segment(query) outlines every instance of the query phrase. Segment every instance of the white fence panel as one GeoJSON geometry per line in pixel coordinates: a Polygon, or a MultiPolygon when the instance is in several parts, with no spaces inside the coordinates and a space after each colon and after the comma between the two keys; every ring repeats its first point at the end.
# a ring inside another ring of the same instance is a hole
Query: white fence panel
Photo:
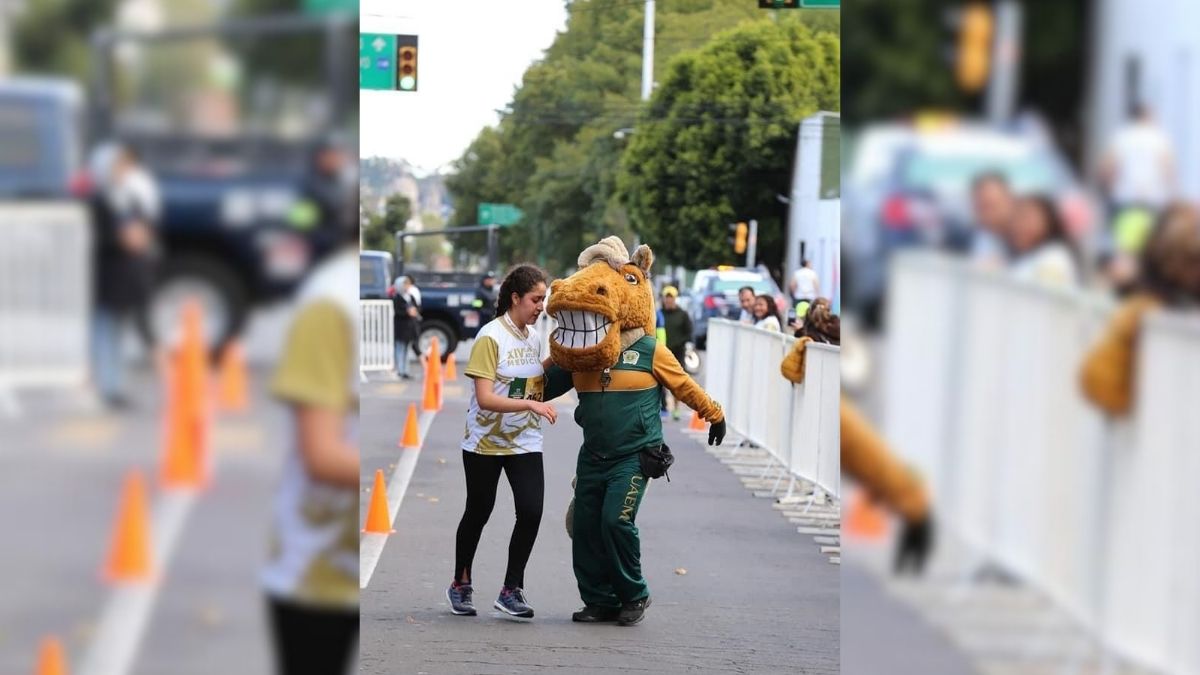
{"type": "Polygon", "coordinates": [[[803,443],[815,441],[815,468],[813,474],[800,474],[810,478],[831,495],[840,498],[840,349],[828,345],[810,343],[806,348],[806,374],[803,388],[805,405],[816,409],[816,425],[815,436],[811,439],[801,438],[793,432],[792,444],[793,452],[803,443]]]}
{"type": "Polygon", "coordinates": [[[922,472],[935,500],[940,502],[951,486],[946,458],[951,452],[947,445],[949,430],[940,423],[939,414],[954,411],[957,380],[955,351],[958,346],[956,321],[960,320],[961,285],[949,272],[953,267],[942,257],[926,254],[914,254],[893,258],[886,319],[888,338],[884,362],[884,395],[887,402],[883,427],[886,437],[894,443],[898,452],[922,472]]]}
{"type": "Polygon", "coordinates": [[[391,300],[360,300],[361,318],[360,373],[394,370],[393,307],[391,300]]]}
{"type": "Polygon", "coordinates": [[[1105,637],[1123,654],[1170,673],[1200,674],[1200,643],[1195,639],[1200,629],[1200,539],[1200,492],[1197,485],[1200,474],[1200,420],[1196,403],[1200,396],[1200,319],[1161,315],[1150,318],[1143,326],[1137,358],[1139,376],[1130,445],[1114,448],[1108,546],[1107,603],[1105,610],[1105,637]]]}
{"type": "Polygon", "coordinates": [[[706,357],[704,362],[705,390],[726,408],[727,415],[732,414],[728,404],[732,399],[734,373],[737,368],[734,359],[719,357],[723,354],[734,354],[734,343],[737,334],[735,325],[727,321],[716,320],[709,322],[706,357]]]}
{"type": "Polygon", "coordinates": [[[88,215],[80,205],[69,203],[0,204],[0,392],[30,386],[80,386],[87,380],[90,311],[92,296],[91,232],[88,215]]]}
{"type": "Polygon", "coordinates": [[[966,263],[921,252],[896,258],[890,290],[888,365],[885,399],[888,436],[929,478],[941,520],[981,558],[1000,565],[1042,591],[1122,657],[1168,673],[1200,674],[1200,527],[1200,489],[1200,419],[1194,403],[1200,399],[1200,317],[1162,312],[1149,315],[1137,346],[1138,389],[1130,422],[1107,420],[1083,399],[1078,390],[1080,361],[1112,314],[1112,301],[1029,285],[971,269],[966,263]]]}
{"type": "Polygon", "coordinates": [[[835,346],[810,343],[806,350],[806,370],[804,384],[794,385],[781,376],[780,365],[795,339],[788,336],[725,320],[713,319],[709,324],[705,390],[725,406],[728,428],[768,451],[794,476],[811,481],[834,497],[840,496],[840,434],[839,401],[840,392],[839,349],[835,346]]]}

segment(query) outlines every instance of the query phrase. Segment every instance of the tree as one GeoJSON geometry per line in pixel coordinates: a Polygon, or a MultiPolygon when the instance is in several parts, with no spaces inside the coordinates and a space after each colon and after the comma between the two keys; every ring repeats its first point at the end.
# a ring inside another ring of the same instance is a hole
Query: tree
{"type": "Polygon", "coordinates": [[[782,266],[786,207],[776,197],[789,192],[799,121],[818,110],[840,110],[840,50],[838,37],[826,32],[814,32],[801,23],[763,23],[744,24],[720,35],[703,49],[681,54],[671,61],[666,77],[640,118],[621,162],[617,191],[643,241],[651,245],[665,260],[695,268],[735,262],[728,224],[741,220],[758,219],[758,260],[776,271],[782,266]]]}
{"type": "MultiPolygon", "coordinates": [[[[455,165],[455,175],[446,180],[455,205],[454,225],[473,224],[479,202],[516,203],[526,214],[522,225],[500,231],[500,264],[532,259],[555,271],[570,271],[581,247],[611,233],[631,242],[637,232],[616,193],[616,179],[627,141],[614,137],[614,131],[634,127],[644,103],[640,102],[642,4],[607,0],[576,0],[568,5],[567,30],[559,34],[541,61],[531,65],[498,125],[484,129],[455,165]]],[[[739,23],[773,24],[769,13],[760,11],[744,0],[676,0],[660,4],[656,13],[655,80],[662,81],[672,55],[705,45],[717,31],[739,23]]],[[[780,13],[779,24],[811,23],[836,36],[839,24],[837,12],[799,11],[780,13]]],[[[457,243],[482,253],[486,240],[482,235],[457,243]]]]}
{"type": "Polygon", "coordinates": [[[383,215],[374,214],[368,215],[368,222],[365,226],[363,234],[363,248],[372,250],[395,251],[395,233],[399,232],[404,230],[408,221],[411,217],[411,204],[407,197],[399,194],[395,194],[387,198],[383,215]]]}
{"type": "Polygon", "coordinates": [[[89,42],[92,32],[97,28],[111,24],[117,0],[30,0],[16,17],[9,31],[13,44],[14,61],[18,68],[26,71],[59,75],[86,82],[91,74],[92,57],[89,42]]]}

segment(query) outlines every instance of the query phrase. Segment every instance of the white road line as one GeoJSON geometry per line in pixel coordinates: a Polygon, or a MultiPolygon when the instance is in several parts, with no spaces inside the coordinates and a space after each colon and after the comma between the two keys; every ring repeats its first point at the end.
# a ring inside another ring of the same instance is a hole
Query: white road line
{"type": "MultiPolygon", "coordinates": [[[[436,416],[437,412],[421,412],[419,419],[419,434],[421,441],[417,449],[404,449],[389,481],[387,491],[390,519],[394,526],[398,511],[412,476],[429,430],[436,416]]],[[[360,589],[366,588],[375,570],[389,535],[372,533],[365,533],[360,540],[360,589]]]]}
{"type": "Polygon", "coordinates": [[[196,498],[193,492],[165,492],[153,512],[151,536],[153,541],[154,567],[152,580],[141,584],[120,586],[112,592],[89,648],[82,661],[81,675],[124,675],[130,671],[171,559],[173,553],[196,498]]]}

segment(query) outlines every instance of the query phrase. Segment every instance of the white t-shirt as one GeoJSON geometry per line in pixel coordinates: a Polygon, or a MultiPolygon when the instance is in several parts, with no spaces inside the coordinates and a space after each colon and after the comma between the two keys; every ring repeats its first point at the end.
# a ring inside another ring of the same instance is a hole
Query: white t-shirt
{"type": "MultiPolygon", "coordinates": [[[[270,552],[260,579],[269,594],[302,603],[349,610],[359,607],[358,581],[359,502],[357,489],[326,484],[312,477],[303,462],[300,441],[293,433],[273,507],[270,552]]],[[[289,404],[318,406],[343,413],[347,441],[356,445],[358,410],[357,402],[360,331],[358,298],[350,292],[359,275],[359,258],[356,246],[328,259],[310,277],[298,294],[298,308],[271,385],[272,393],[289,404]]]]}
{"type": "Polygon", "coordinates": [[[1057,241],[1045,244],[1030,252],[1015,261],[1011,271],[1014,278],[1049,286],[1070,287],[1078,284],[1078,268],[1069,248],[1063,243],[1057,241]]]}
{"type": "MultiPolygon", "coordinates": [[[[472,348],[465,374],[470,377],[492,380],[494,393],[507,398],[542,400],[544,392],[544,375],[541,363],[544,358],[544,342],[532,326],[527,326],[528,336],[523,338],[505,313],[485,325],[480,331],[472,348]]],[[[488,455],[522,454],[542,451],[541,417],[531,411],[512,413],[498,413],[480,409],[472,385],[462,450],[488,455]]]]}
{"type": "Polygon", "coordinates": [[[1124,127],[1115,134],[1110,150],[1115,168],[1113,187],[1113,199],[1120,204],[1142,203],[1153,208],[1161,208],[1170,196],[1165,162],[1170,158],[1170,142],[1164,133],[1154,124],[1147,122],[1139,122],[1124,127]]]}
{"type": "Polygon", "coordinates": [[[778,318],[774,316],[768,316],[756,322],[755,327],[774,332],[781,332],[781,327],[778,318]]]}
{"type": "Polygon", "coordinates": [[[801,267],[794,272],[793,277],[793,281],[795,285],[795,289],[794,293],[795,297],[803,299],[816,299],[818,292],[819,275],[812,268],[806,267],[801,267]]]}

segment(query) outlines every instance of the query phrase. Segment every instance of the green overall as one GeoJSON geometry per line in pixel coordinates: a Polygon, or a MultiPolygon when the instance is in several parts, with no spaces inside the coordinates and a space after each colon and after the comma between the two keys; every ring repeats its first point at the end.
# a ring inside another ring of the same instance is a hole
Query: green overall
{"type": "Polygon", "coordinates": [[[569,373],[554,365],[547,373],[547,401],[570,389],[569,377],[579,397],[574,419],[583,429],[584,442],[577,460],[573,534],[573,565],[582,600],[588,605],[616,608],[649,595],[640,564],[640,544],[636,516],[649,483],[640,471],[639,450],[663,443],[659,405],[661,385],[654,375],[655,339],[646,335],[622,353],[617,364],[606,373],[569,373]]]}

